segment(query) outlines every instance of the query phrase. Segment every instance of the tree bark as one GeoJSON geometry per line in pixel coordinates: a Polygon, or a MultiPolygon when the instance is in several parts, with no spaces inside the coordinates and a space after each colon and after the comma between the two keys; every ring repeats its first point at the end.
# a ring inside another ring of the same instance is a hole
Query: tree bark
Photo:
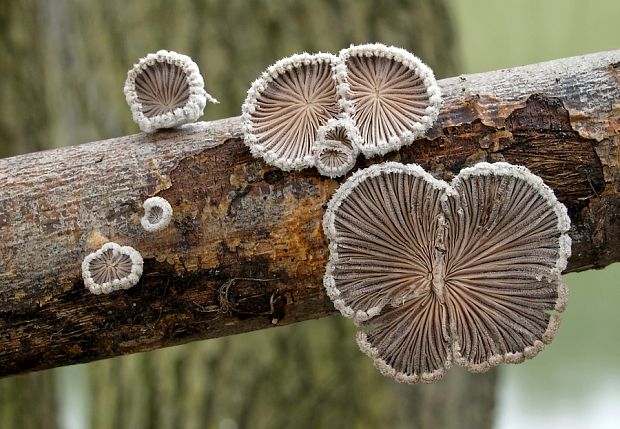
{"type": "MultiPolygon", "coordinates": [[[[252,158],[242,141],[238,117],[150,134],[141,134],[0,160],[0,376],[159,348],[203,338],[210,338],[325,316],[334,311],[321,286],[328,249],[320,226],[325,205],[340,182],[319,177],[313,169],[288,174],[252,158]],[[80,267],[82,258],[108,240],[139,249],[146,263],[141,282],[131,290],[103,296],[92,296],[82,285],[80,267]],[[140,229],[141,203],[154,194],[166,198],[175,210],[173,226],[153,236],[140,229]]],[[[570,272],[600,267],[620,259],[620,138],[620,50],[487,73],[456,77],[439,81],[445,98],[440,118],[428,137],[383,158],[358,161],[357,168],[385,160],[417,162],[437,176],[449,179],[463,167],[481,160],[521,163],[543,178],[567,207],[572,220],[573,256],[568,264],[570,272]]]]}

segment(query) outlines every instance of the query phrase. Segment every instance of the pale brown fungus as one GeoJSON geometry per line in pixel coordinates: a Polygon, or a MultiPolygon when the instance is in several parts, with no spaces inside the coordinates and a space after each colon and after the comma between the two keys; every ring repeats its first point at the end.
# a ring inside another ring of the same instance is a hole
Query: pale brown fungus
{"type": "Polygon", "coordinates": [[[314,165],[314,144],[319,128],[343,112],[339,92],[347,92],[338,86],[346,85],[338,77],[335,69],[340,63],[339,58],[333,55],[320,53],[295,55],[281,60],[269,68],[254,82],[242,107],[242,119],[246,142],[255,156],[260,156],[269,164],[274,165],[284,170],[298,170],[314,165]]]}
{"type": "Polygon", "coordinates": [[[334,178],[345,174],[352,169],[355,164],[359,151],[361,140],[357,129],[350,119],[332,119],[318,130],[314,153],[315,157],[315,165],[320,174],[326,176],[334,178]]]}
{"type": "Polygon", "coordinates": [[[463,170],[450,185],[435,179],[418,166],[386,163],[357,172],[340,188],[330,202],[324,221],[325,232],[330,241],[330,257],[324,280],[325,286],[337,309],[361,325],[358,340],[361,350],[371,356],[382,373],[403,382],[430,382],[440,378],[453,362],[475,372],[484,371],[502,362],[515,363],[534,356],[553,338],[560,318],[553,312],[563,311],[566,300],[566,289],[559,277],[570,255],[569,220],[566,210],[540,178],[523,168],[504,163],[491,164],[483,163],[463,170]]]}
{"type": "Polygon", "coordinates": [[[377,44],[350,46],[340,52],[340,56],[345,63],[347,71],[347,82],[350,88],[349,98],[354,110],[352,117],[359,129],[363,142],[360,149],[366,157],[385,154],[411,142],[426,132],[437,118],[441,101],[440,91],[432,71],[414,55],[403,49],[377,44]]]}

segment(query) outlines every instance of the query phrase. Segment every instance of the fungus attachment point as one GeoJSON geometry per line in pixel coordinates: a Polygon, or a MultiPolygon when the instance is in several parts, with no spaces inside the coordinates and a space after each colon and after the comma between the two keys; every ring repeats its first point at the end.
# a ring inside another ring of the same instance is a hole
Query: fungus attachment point
{"type": "Polygon", "coordinates": [[[339,52],[346,66],[348,83],[350,88],[349,97],[354,109],[353,119],[360,131],[363,143],[360,149],[365,156],[370,157],[396,150],[423,135],[432,126],[438,115],[441,102],[440,91],[431,69],[415,56],[403,49],[377,44],[352,46],[339,52]]]}
{"type": "Polygon", "coordinates": [[[324,218],[325,233],[330,242],[330,257],[323,280],[328,294],[343,315],[353,319],[362,328],[357,337],[360,349],[373,358],[377,367],[383,374],[408,383],[436,381],[454,363],[475,372],[482,372],[502,362],[515,363],[534,356],[552,340],[559,323],[556,313],[563,310],[566,302],[566,289],[560,277],[570,255],[569,220],[566,209],[542,180],[524,168],[504,163],[482,163],[464,170],[449,184],[435,179],[416,165],[385,163],[356,172],[338,190],[330,202],[324,218]]]}
{"type": "Polygon", "coordinates": [[[314,142],[319,128],[327,123],[330,119],[338,117],[343,111],[343,103],[338,94],[346,92],[344,80],[339,79],[337,68],[341,63],[338,57],[330,54],[321,53],[295,55],[281,60],[271,66],[252,84],[242,108],[242,119],[246,145],[250,148],[253,155],[262,157],[268,164],[276,166],[286,171],[303,169],[314,165],[314,142]]]}
{"type": "Polygon", "coordinates": [[[320,174],[332,178],[344,175],[354,167],[361,142],[358,131],[350,119],[332,119],[325,125],[319,128],[315,145],[315,165],[320,174]]]}
{"type": "Polygon", "coordinates": [[[128,246],[121,246],[115,243],[110,242],[105,244],[98,250],[90,254],[83,260],[82,267],[82,274],[85,286],[94,294],[104,294],[123,289],[128,289],[138,283],[143,271],[143,260],[139,252],[133,248],[128,246]]]}
{"type": "Polygon", "coordinates": [[[126,100],[131,109],[134,121],[138,124],[142,131],[149,132],[164,128],[170,128],[197,120],[202,114],[207,101],[217,103],[216,99],[204,91],[204,82],[197,65],[188,56],[169,51],[161,50],[156,53],[152,53],[141,59],[128,73],[124,88],[126,100]]]}
{"type": "Polygon", "coordinates": [[[145,212],[141,220],[141,224],[144,229],[149,232],[156,232],[162,230],[168,226],[172,218],[173,210],[171,206],[167,200],[161,197],[150,197],[142,204],[145,212]]]}

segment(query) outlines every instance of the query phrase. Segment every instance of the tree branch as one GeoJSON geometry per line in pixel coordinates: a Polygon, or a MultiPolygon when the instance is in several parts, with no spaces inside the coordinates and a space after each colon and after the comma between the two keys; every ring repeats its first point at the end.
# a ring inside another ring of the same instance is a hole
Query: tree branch
{"type": "MultiPolygon", "coordinates": [[[[135,135],[0,160],[0,376],[104,358],[326,316],[334,311],[322,288],[322,276],[328,253],[321,226],[325,204],[340,183],[320,177],[313,169],[288,174],[252,158],[241,139],[239,118],[189,125],[180,130],[135,135]],[[134,289],[103,296],[91,295],[82,285],[80,265],[84,256],[108,240],[139,249],[145,261],[144,276],[134,289]],[[141,230],[142,201],[153,194],[168,199],[175,211],[172,227],[152,235],[141,230]]],[[[559,199],[568,206],[572,221],[573,255],[569,263],[570,272],[601,267],[620,259],[620,50],[481,74],[461,76],[440,81],[445,102],[438,122],[429,135],[397,153],[367,161],[360,159],[356,168],[387,160],[419,163],[435,175],[449,180],[464,166],[483,160],[524,164],[554,188],[559,199]]]]}

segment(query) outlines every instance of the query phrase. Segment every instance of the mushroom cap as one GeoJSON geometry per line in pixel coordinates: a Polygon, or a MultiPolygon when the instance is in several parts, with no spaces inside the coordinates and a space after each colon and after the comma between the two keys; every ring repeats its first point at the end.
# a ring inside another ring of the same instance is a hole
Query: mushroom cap
{"type": "Polygon", "coordinates": [[[458,231],[445,246],[450,254],[447,282],[449,291],[448,310],[454,344],[454,362],[474,372],[482,372],[504,361],[509,362],[535,356],[552,339],[559,325],[559,317],[554,312],[562,312],[566,304],[567,291],[561,280],[561,273],[566,267],[571,251],[571,241],[567,233],[571,225],[565,206],[558,202],[552,190],[538,177],[524,167],[501,163],[492,164],[482,163],[462,170],[451,185],[459,195],[458,199],[448,199],[448,210],[455,215],[447,218],[449,230],[458,231]]]}
{"type": "Polygon", "coordinates": [[[139,252],[130,246],[121,246],[116,243],[110,242],[105,244],[98,250],[85,257],[82,263],[82,274],[85,286],[94,294],[106,294],[117,290],[128,289],[138,283],[143,271],[143,260],[139,252]]]}
{"type": "Polygon", "coordinates": [[[164,128],[170,128],[197,120],[202,114],[207,101],[217,103],[216,99],[204,91],[204,81],[195,62],[190,57],[171,51],[161,50],[155,53],[151,53],[138,61],[128,73],[124,88],[126,100],[131,109],[134,121],[138,124],[142,131],[149,132],[164,128]]]}
{"type": "Polygon", "coordinates": [[[359,151],[359,147],[362,142],[357,129],[351,120],[347,118],[329,120],[327,124],[319,128],[314,146],[315,165],[320,174],[332,178],[344,175],[354,167],[359,151]]]}
{"type": "Polygon", "coordinates": [[[318,129],[332,119],[344,113],[346,102],[343,97],[347,90],[343,77],[342,63],[338,57],[327,53],[310,54],[304,53],[282,59],[271,66],[252,84],[242,108],[242,121],[245,143],[250,148],[253,155],[262,157],[268,164],[276,166],[286,171],[303,169],[314,165],[314,144],[318,129]]]}
{"type": "Polygon", "coordinates": [[[381,44],[367,44],[350,47],[341,51],[340,56],[345,64],[347,72],[347,81],[350,90],[348,98],[353,107],[352,117],[359,129],[363,142],[360,148],[365,157],[381,155],[391,151],[398,150],[401,146],[409,144],[426,132],[438,117],[441,100],[440,90],[431,69],[418,58],[406,50],[381,44]]]}
{"type": "Polygon", "coordinates": [[[141,219],[141,224],[144,229],[149,232],[156,232],[162,230],[168,226],[172,218],[173,210],[169,202],[165,199],[161,197],[151,197],[144,201],[143,206],[145,212],[143,217],[141,219]]]}
{"type": "Polygon", "coordinates": [[[334,195],[324,216],[324,230],[329,241],[330,257],[324,278],[324,285],[335,306],[346,317],[352,318],[361,328],[357,338],[360,349],[369,355],[383,374],[408,383],[434,381],[443,375],[453,362],[474,372],[484,371],[502,362],[516,362],[535,356],[553,337],[560,321],[555,313],[564,310],[567,292],[559,277],[570,255],[569,220],[566,210],[540,178],[525,168],[503,163],[490,164],[484,163],[463,170],[450,184],[435,179],[416,165],[385,163],[355,172],[334,195]]]}
{"type": "Polygon", "coordinates": [[[412,164],[406,165],[391,162],[377,165],[355,172],[336,192],[330,201],[323,220],[324,231],[329,241],[330,256],[324,278],[324,285],[336,308],[345,316],[359,322],[367,320],[379,314],[386,304],[397,305],[415,292],[419,281],[430,282],[426,278],[428,262],[420,256],[432,250],[432,241],[436,223],[435,218],[441,210],[441,198],[449,189],[449,184],[435,179],[418,165],[412,164]],[[422,194],[427,198],[418,198],[422,194]],[[419,273],[412,278],[412,273],[419,273]]]}

